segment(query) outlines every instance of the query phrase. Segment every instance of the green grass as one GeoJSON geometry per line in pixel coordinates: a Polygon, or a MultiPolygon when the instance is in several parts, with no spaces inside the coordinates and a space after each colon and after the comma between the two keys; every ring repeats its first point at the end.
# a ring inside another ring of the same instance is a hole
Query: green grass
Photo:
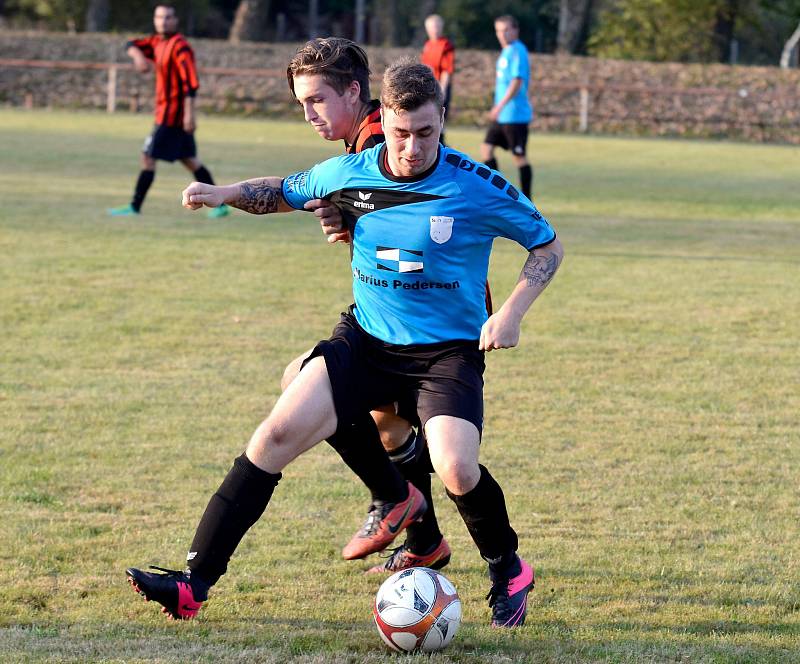
{"type": "MultiPolygon", "coordinates": [[[[95,662],[362,662],[399,661],[384,650],[370,622],[370,602],[378,582],[361,574],[367,563],[345,563],[337,553],[366,508],[365,492],[324,445],[290,466],[263,520],[249,533],[198,622],[174,625],[131,593],[122,574],[127,565],[180,566],[205,502],[276,397],[282,369],[290,359],[327,333],[350,300],[346,248],[327,246],[311,218],[298,213],[268,219],[239,214],[214,222],[179,208],[179,194],[189,177],[179,166],[162,165],[140,219],[109,219],[104,209],[128,201],[148,120],[145,116],[0,111],[0,662],[95,662]]],[[[448,573],[464,602],[464,623],[453,645],[440,655],[399,659],[426,662],[800,662],[800,490],[800,359],[800,170],[797,147],[535,135],[530,143],[538,205],[556,226],[568,253],[560,274],[525,320],[520,348],[488,356],[483,460],[503,485],[524,555],[535,564],[539,578],[526,627],[512,634],[488,629],[485,570],[452,505],[435,481],[442,526],[455,551],[448,573]]],[[[219,182],[294,172],[338,151],[301,124],[201,118],[200,154],[219,182]]],[[[490,274],[497,301],[509,292],[525,256],[521,248],[501,240],[496,245],[490,274]]],[[[455,129],[448,134],[454,145],[476,155],[481,134],[455,129]]]]}

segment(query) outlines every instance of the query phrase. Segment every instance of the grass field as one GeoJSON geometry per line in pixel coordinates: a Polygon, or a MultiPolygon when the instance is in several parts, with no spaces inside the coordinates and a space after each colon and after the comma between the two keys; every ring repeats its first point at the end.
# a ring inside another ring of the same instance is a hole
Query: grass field
{"type": "MultiPolygon", "coordinates": [[[[312,219],[299,213],[268,218],[236,214],[217,222],[179,208],[179,192],[189,179],[181,167],[162,165],[140,219],[109,219],[104,210],[129,201],[147,116],[0,111],[0,662],[382,662],[800,662],[800,358],[800,153],[796,147],[538,135],[530,140],[538,205],[556,227],[567,251],[563,269],[525,321],[520,348],[488,356],[483,460],[504,487],[523,554],[538,568],[527,626],[511,634],[489,629],[484,567],[453,507],[436,481],[438,512],[455,555],[445,571],[460,590],[465,620],[453,646],[439,655],[396,658],[385,651],[371,625],[370,602],[378,583],[362,574],[368,563],[344,563],[338,551],[362,518],[367,495],[324,445],[290,466],[264,518],[251,530],[197,622],[171,624],[127,588],[124,567],[152,563],[179,568],[205,503],[277,396],[283,365],[325,335],[350,300],[346,248],[327,246],[312,219]]],[[[341,149],[321,142],[302,124],[200,118],[200,153],[219,182],[297,171],[341,149]]],[[[497,242],[490,275],[498,301],[511,289],[525,256],[519,246],[497,242]]],[[[453,145],[477,155],[480,133],[452,130],[453,145]]]]}

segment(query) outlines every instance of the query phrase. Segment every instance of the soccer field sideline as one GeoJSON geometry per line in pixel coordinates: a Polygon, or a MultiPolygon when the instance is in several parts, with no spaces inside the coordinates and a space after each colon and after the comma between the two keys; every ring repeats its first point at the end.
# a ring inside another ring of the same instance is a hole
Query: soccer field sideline
{"type": "MultiPolygon", "coordinates": [[[[6,424],[0,437],[3,564],[0,568],[0,654],[4,661],[185,661],[203,658],[244,661],[389,661],[369,620],[369,602],[378,585],[337,553],[364,508],[364,494],[323,448],[291,467],[266,517],[248,538],[198,624],[169,625],[125,587],[122,571],[130,563],[178,566],[204,501],[278,393],[278,378],[286,362],[328,331],[349,297],[346,249],[326,246],[317,229],[298,214],[268,220],[240,214],[215,222],[179,209],[178,196],[188,177],[179,167],[161,167],[143,216],[134,222],[107,219],[103,210],[129,197],[147,117],[0,110],[0,243],[2,254],[0,414],[6,424]]],[[[520,348],[488,357],[484,461],[502,480],[525,552],[540,574],[526,628],[511,637],[487,628],[483,568],[443,491],[437,503],[455,558],[444,571],[461,593],[466,621],[453,644],[433,661],[750,661],[800,661],[797,582],[798,362],[800,247],[796,147],[542,135],[530,141],[537,203],[556,228],[567,250],[564,268],[526,322],[520,348]]],[[[200,152],[219,182],[298,171],[340,148],[321,145],[304,124],[200,117],[200,152]]],[[[511,289],[522,257],[515,246],[498,242],[490,273],[497,302],[511,289]]],[[[453,129],[449,140],[475,155],[481,134],[453,129]]]]}

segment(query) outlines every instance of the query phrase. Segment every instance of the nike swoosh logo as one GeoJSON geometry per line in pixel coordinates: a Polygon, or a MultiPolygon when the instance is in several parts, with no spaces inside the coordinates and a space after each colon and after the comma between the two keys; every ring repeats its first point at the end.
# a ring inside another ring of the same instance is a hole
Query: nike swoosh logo
{"type": "Polygon", "coordinates": [[[414,499],[412,498],[409,503],[404,512],[401,516],[399,520],[394,524],[387,523],[387,527],[389,532],[393,534],[397,532],[406,518],[412,508],[414,504],[414,499]]]}
{"type": "Polygon", "coordinates": [[[192,606],[184,604],[181,608],[184,611],[192,612],[197,610],[198,606],[192,606]]]}

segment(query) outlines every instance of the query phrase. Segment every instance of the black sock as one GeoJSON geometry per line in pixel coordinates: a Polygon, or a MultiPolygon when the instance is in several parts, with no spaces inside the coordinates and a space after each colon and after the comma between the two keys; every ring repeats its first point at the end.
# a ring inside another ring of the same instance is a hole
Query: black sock
{"type": "Polygon", "coordinates": [[[533,171],[531,165],[526,165],[519,168],[520,183],[522,192],[526,197],[531,198],[532,190],[533,171]]]}
{"type": "Polygon", "coordinates": [[[196,181],[210,185],[214,185],[213,179],[209,171],[205,167],[201,165],[193,174],[196,181]]]}
{"type": "Polygon", "coordinates": [[[338,430],[327,441],[338,453],[346,464],[361,480],[371,493],[373,504],[401,502],[408,497],[407,483],[391,462],[382,445],[377,427],[370,414],[366,412],[350,425],[338,430]]]}
{"type": "Polygon", "coordinates": [[[495,158],[492,157],[484,162],[486,166],[494,170],[498,170],[498,164],[495,158]]]}
{"type": "Polygon", "coordinates": [[[517,562],[516,552],[518,545],[517,535],[510,525],[502,489],[485,467],[480,465],[481,474],[478,484],[469,492],[460,496],[447,492],[449,497],[453,500],[467,528],[481,555],[489,564],[492,575],[508,573],[517,562]]]}
{"type": "Polygon", "coordinates": [[[431,489],[430,464],[430,458],[427,452],[427,445],[421,432],[412,431],[405,443],[391,452],[389,456],[404,478],[409,481],[420,491],[427,501],[428,509],[420,520],[409,525],[406,531],[406,538],[405,547],[415,554],[420,555],[429,553],[441,542],[442,536],[435,513],[431,489]]]}
{"type": "Polygon", "coordinates": [[[281,477],[280,473],[272,474],[260,469],[243,454],[238,457],[217,491],[210,500],[197,528],[187,559],[187,565],[193,575],[209,586],[214,585],[226,571],[228,562],[246,532],[260,518],[268,504],[274,489],[281,477]]]}
{"type": "Polygon", "coordinates": [[[155,172],[151,170],[141,170],[138,176],[133,197],[131,203],[131,207],[139,213],[145,197],[155,177],[155,172]]]}

